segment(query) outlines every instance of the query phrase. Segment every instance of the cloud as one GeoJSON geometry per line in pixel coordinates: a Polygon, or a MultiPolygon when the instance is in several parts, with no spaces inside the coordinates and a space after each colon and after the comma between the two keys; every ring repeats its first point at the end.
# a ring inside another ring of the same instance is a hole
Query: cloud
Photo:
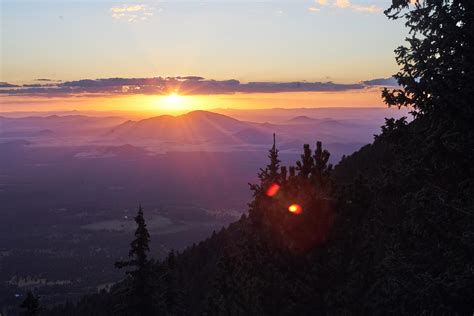
{"type": "Polygon", "coordinates": [[[18,87],[20,86],[12,84],[5,82],[0,82],[0,88],[9,88],[18,87]]]}
{"type": "Polygon", "coordinates": [[[123,21],[134,22],[142,20],[146,20],[149,17],[154,15],[151,8],[143,4],[138,4],[128,5],[124,4],[126,5],[112,7],[110,10],[112,18],[123,21]]]}
{"type": "Polygon", "coordinates": [[[111,8],[111,11],[115,13],[134,12],[141,11],[145,9],[145,6],[143,5],[125,5],[121,7],[115,7],[111,8]]]}
{"type": "Polygon", "coordinates": [[[136,94],[151,95],[161,95],[168,94],[172,91],[178,91],[182,94],[189,95],[200,95],[246,93],[267,93],[290,92],[333,92],[374,88],[381,86],[397,86],[396,81],[392,78],[384,78],[369,80],[351,84],[342,84],[329,82],[309,82],[305,81],[295,82],[253,82],[243,83],[235,79],[223,80],[214,80],[196,76],[179,76],[177,77],[127,78],[120,78],[86,79],[53,84],[32,84],[20,86],[2,86],[6,89],[0,89],[0,94],[7,95],[16,95],[35,96],[58,97],[92,95],[132,95],[136,94]]]}
{"type": "Polygon", "coordinates": [[[22,87],[38,88],[51,87],[55,87],[56,85],[52,83],[48,84],[23,84],[22,87]]]}
{"type": "Polygon", "coordinates": [[[370,86],[378,86],[397,87],[398,85],[398,83],[396,79],[392,77],[388,78],[380,78],[364,81],[361,82],[364,84],[370,86]]]}
{"type": "Polygon", "coordinates": [[[381,12],[381,8],[375,5],[371,4],[355,4],[350,1],[352,0],[315,0],[315,5],[307,9],[312,12],[319,11],[323,7],[330,7],[338,9],[348,9],[356,12],[373,13],[381,12]]]}

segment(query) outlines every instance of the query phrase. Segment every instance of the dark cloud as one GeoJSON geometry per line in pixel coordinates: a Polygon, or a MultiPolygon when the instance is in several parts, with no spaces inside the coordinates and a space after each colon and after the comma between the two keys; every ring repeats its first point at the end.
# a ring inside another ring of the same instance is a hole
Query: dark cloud
{"type": "Polygon", "coordinates": [[[91,80],[92,79],[86,79],[75,81],[71,81],[65,82],[61,85],[63,86],[78,88],[77,87],[83,88],[100,87],[108,88],[106,87],[131,86],[159,86],[164,84],[168,81],[173,80],[171,79],[159,77],[153,78],[111,78],[91,80]]]}
{"type": "Polygon", "coordinates": [[[359,84],[338,84],[331,82],[285,82],[281,83],[261,82],[250,82],[242,87],[244,92],[281,92],[304,91],[341,91],[357,89],[363,89],[365,85],[359,84]]]}
{"type": "Polygon", "coordinates": [[[393,86],[398,86],[398,84],[395,78],[391,77],[389,78],[380,78],[364,81],[362,82],[366,85],[373,86],[390,86],[395,87],[393,86]]]}
{"type": "Polygon", "coordinates": [[[8,88],[19,87],[18,85],[10,84],[6,82],[0,82],[0,88],[8,88]]]}
{"type": "Polygon", "coordinates": [[[47,82],[48,82],[57,81],[55,80],[44,78],[37,78],[39,79],[34,79],[34,81],[47,82]]]}
{"type": "Polygon", "coordinates": [[[53,87],[58,85],[55,84],[23,84],[22,87],[36,88],[41,87],[53,87]]]}
{"type": "Polygon", "coordinates": [[[178,91],[182,94],[193,95],[225,94],[242,93],[263,93],[328,91],[332,92],[363,89],[381,85],[390,86],[396,84],[393,78],[370,80],[352,84],[341,84],[330,82],[254,82],[242,83],[236,79],[224,80],[211,80],[196,76],[180,76],[176,77],[128,78],[112,78],[92,79],[42,84],[26,84],[21,87],[4,83],[4,88],[16,88],[0,90],[0,94],[19,95],[43,95],[49,97],[86,95],[122,95],[137,94],[154,95],[167,94],[173,91],[178,91]]]}

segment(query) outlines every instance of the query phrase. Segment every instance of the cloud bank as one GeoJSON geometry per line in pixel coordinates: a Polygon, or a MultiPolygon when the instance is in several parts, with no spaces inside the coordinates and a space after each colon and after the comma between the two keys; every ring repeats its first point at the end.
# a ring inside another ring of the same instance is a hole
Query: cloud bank
{"type": "Polygon", "coordinates": [[[0,95],[15,95],[57,97],[86,95],[134,95],[138,94],[151,95],[165,95],[175,91],[185,95],[235,94],[236,93],[268,93],[291,92],[335,92],[353,90],[361,90],[381,86],[397,86],[396,81],[392,78],[381,78],[350,84],[344,84],[329,82],[254,82],[242,83],[236,79],[224,80],[216,80],[208,79],[198,76],[179,76],[174,77],[130,78],[108,78],[91,80],[87,79],[54,83],[15,85],[4,82],[0,82],[0,95]]]}

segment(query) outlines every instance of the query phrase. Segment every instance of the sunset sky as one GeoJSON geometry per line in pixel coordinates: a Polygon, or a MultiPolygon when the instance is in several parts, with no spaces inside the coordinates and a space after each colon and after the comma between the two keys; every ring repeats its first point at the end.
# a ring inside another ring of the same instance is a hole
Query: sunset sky
{"type": "Polygon", "coordinates": [[[43,1],[3,0],[1,4],[1,38],[0,111],[65,110],[143,110],[166,112],[222,107],[245,108],[345,106],[383,106],[380,97],[380,86],[393,84],[393,80],[375,80],[389,77],[397,71],[393,51],[402,42],[407,33],[401,23],[390,21],[382,14],[390,0],[242,1],[131,1],[127,2],[79,0],[43,1]]]}

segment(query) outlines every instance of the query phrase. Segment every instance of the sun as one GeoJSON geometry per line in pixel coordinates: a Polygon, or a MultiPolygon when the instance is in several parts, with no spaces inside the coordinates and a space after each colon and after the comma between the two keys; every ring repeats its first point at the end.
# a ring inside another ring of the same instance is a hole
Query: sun
{"type": "Polygon", "coordinates": [[[176,92],[172,92],[172,93],[160,97],[157,103],[157,104],[160,108],[164,110],[173,111],[186,110],[189,106],[187,98],[181,95],[180,95],[176,92]]]}
{"type": "Polygon", "coordinates": [[[185,94],[181,94],[176,90],[174,91],[170,91],[170,93],[156,96],[153,97],[153,106],[156,110],[158,108],[161,113],[166,113],[174,115],[180,112],[187,112],[193,110],[202,109],[203,99],[198,96],[185,94]]]}
{"type": "Polygon", "coordinates": [[[182,97],[178,94],[174,92],[166,96],[165,99],[166,102],[172,104],[176,104],[182,101],[182,97]]]}

